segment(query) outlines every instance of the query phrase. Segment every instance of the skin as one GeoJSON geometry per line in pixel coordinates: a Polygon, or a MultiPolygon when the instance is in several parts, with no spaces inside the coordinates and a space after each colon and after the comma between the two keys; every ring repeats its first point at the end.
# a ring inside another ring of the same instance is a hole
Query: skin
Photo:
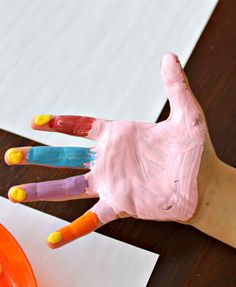
{"type": "Polygon", "coordinates": [[[163,57],[161,64],[161,73],[166,93],[170,102],[171,111],[167,120],[160,123],[143,123],[128,121],[107,121],[89,117],[40,115],[35,117],[32,124],[33,129],[54,132],[61,132],[76,136],[83,136],[97,141],[96,148],[87,149],[75,148],[54,148],[50,147],[42,148],[22,147],[11,149],[6,152],[5,159],[8,164],[35,164],[59,167],[65,166],[73,168],[90,167],[91,171],[84,175],[67,179],[40,183],[22,184],[9,190],[9,199],[15,202],[26,202],[40,200],[64,200],[91,197],[100,197],[99,201],[85,214],[70,224],[51,234],[48,239],[48,245],[52,248],[57,248],[96,229],[102,225],[118,218],[131,216],[136,218],[154,220],[171,220],[186,224],[190,224],[210,235],[236,247],[236,228],[235,215],[236,197],[231,186],[235,186],[235,170],[219,161],[216,155],[209,136],[204,115],[192,92],[176,55],[168,54],[163,57]],[[220,187],[224,192],[220,192],[220,187]]]}
{"type": "Polygon", "coordinates": [[[236,169],[224,163],[216,156],[211,143],[209,139],[205,146],[198,178],[199,186],[199,200],[197,209],[192,218],[185,223],[187,223],[195,227],[205,233],[235,248],[236,248],[236,173],[236,169]]]}

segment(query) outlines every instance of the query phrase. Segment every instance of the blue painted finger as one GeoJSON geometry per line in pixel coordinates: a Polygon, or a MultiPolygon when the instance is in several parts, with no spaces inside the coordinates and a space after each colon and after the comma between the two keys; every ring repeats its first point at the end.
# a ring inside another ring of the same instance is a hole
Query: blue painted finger
{"type": "Polygon", "coordinates": [[[40,146],[38,147],[24,147],[14,148],[7,151],[5,157],[6,162],[11,165],[14,164],[32,164],[49,166],[58,167],[81,168],[88,168],[92,167],[95,163],[96,153],[94,149],[82,147],[56,147],[40,146]]]}

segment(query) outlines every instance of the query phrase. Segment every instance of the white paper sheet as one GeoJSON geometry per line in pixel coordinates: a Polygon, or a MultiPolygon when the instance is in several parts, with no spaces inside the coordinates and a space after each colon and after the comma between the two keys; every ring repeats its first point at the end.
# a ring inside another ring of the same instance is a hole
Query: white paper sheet
{"type": "Polygon", "coordinates": [[[158,255],[116,240],[107,237],[94,232],[62,248],[56,250],[52,250],[47,247],[45,240],[50,233],[67,224],[67,222],[25,206],[18,204],[14,204],[0,196],[0,221],[15,237],[21,245],[28,257],[31,263],[37,279],[39,287],[64,287],[68,286],[79,287],[122,287],[145,287],[158,258],[158,255]]]}
{"type": "Polygon", "coordinates": [[[40,113],[63,114],[79,114],[111,119],[129,119],[152,122],[156,120],[166,100],[163,90],[159,70],[160,57],[167,52],[172,51],[178,54],[183,64],[187,61],[208,19],[218,0],[149,0],[99,0],[72,0],[68,1],[60,0],[39,0],[35,1],[27,0],[0,0],[0,98],[1,102],[0,127],[29,138],[51,145],[92,145],[84,140],[63,135],[49,134],[31,131],[29,123],[34,115],[40,113]]]}

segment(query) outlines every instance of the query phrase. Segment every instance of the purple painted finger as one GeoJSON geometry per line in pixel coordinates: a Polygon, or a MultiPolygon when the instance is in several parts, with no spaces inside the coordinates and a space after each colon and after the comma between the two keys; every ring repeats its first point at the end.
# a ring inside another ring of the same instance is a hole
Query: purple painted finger
{"type": "Polygon", "coordinates": [[[98,195],[90,192],[89,187],[88,181],[85,176],[73,176],[75,177],[65,178],[67,179],[49,181],[37,183],[30,183],[12,187],[9,191],[8,194],[9,199],[14,202],[22,202],[43,201],[59,201],[71,199],[82,198],[97,197],[98,195]]]}

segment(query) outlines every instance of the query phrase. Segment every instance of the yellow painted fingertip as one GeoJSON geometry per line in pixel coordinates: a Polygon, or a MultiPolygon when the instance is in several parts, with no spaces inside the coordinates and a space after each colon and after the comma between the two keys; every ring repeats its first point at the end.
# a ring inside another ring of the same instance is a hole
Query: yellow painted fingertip
{"type": "Polygon", "coordinates": [[[13,187],[9,190],[9,194],[12,199],[18,202],[21,202],[25,200],[27,195],[23,188],[17,187],[13,187]]]}
{"type": "Polygon", "coordinates": [[[37,125],[41,126],[46,124],[50,122],[49,121],[53,118],[51,117],[53,116],[49,115],[41,114],[43,115],[39,115],[35,116],[33,121],[35,125],[37,125]]]}
{"type": "Polygon", "coordinates": [[[14,148],[7,150],[7,159],[10,164],[17,164],[21,162],[24,156],[23,152],[21,150],[14,148]]]}
{"type": "Polygon", "coordinates": [[[58,231],[51,233],[48,238],[48,240],[47,238],[48,243],[55,244],[61,241],[62,240],[62,236],[60,232],[58,231]]]}

